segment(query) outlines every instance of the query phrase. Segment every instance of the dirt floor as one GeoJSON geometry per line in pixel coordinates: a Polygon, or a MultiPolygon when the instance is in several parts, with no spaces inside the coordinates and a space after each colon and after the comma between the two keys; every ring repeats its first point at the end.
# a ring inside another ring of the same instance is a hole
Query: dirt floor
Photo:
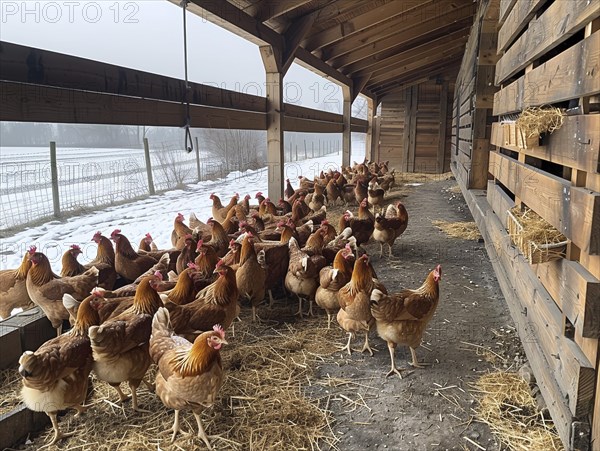
{"type": "MultiPolygon", "coordinates": [[[[412,369],[407,365],[411,353],[405,348],[396,349],[396,362],[400,368],[408,368],[402,380],[396,376],[385,378],[391,364],[386,344],[372,332],[371,345],[378,350],[373,357],[356,352],[350,356],[334,349],[345,342],[346,336],[336,324],[328,332],[324,314],[298,321],[293,316],[297,303],[280,301],[276,310],[260,307],[259,314],[268,321],[260,326],[250,324],[248,307],[242,309],[242,323],[236,323],[236,334],[222,354],[227,378],[219,403],[203,416],[207,433],[222,435],[211,440],[215,449],[321,449],[360,450],[373,449],[410,450],[478,449],[473,442],[490,451],[503,449],[488,427],[474,419],[475,396],[470,386],[479,376],[496,369],[516,371],[524,362],[524,354],[483,244],[477,241],[451,238],[432,225],[432,221],[473,221],[454,180],[445,178],[441,180],[422,180],[423,184],[395,190],[388,200],[402,199],[409,213],[409,224],[405,234],[395,243],[393,260],[379,259],[379,244],[367,245],[379,277],[391,292],[420,286],[430,270],[439,263],[443,269],[440,304],[427,330],[422,347],[417,351],[420,361],[432,364],[424,369],[412,369]],[[302,440],[303,431],[310,431],[314,439],[302,440]],[[274,393],[264,386],[277,386],[274,393]]],[[[49,449],[147,449],[178,450],[205,449],[199,439],[187,436],[169,445],[170,434],[161,432],[171,427],[173,413],[162,406],[154,394],[140,387],[140,404],[153,413],[139,414],[116,405],[116,394],[104,384],[94,380],[92,400],[94,405],[83,418],[74,418],[72,411],[60,419],[61,425],[77,435],[49,449]]],[[[48,430],[15,448],[36,450],[50,438],[48,430]]],[[[189,412],[184,414],[184,429],[196,427],[189,412]]],[[[16,403],[19,384],[9,386],[16,403]]],[[[360,349],[363,339],[357,337],[353,346],[360,349]]],[[[341,213],[341,206],[331,213],[341,213]]]]}
{"type": "MultiPolygon", "coordinates": [[[[523,364],[525,357],[516,331],[482,242],[450,238],[433,226],[432,221],[473,221],[468,208],[453,179],[431,182],[412,188],[402,200],[409,213],[409,226],[394,247],[394,261],[378,260],[378,243],[366,247],[374,257],[376,272],[391,293],[406,288],[417,288],[432,268],[439,263],[443,269],[440,304],[424,338],[424,345],[416,352],[421,360],[432,364],[425,369],[416,369],[401,380],[396,376],[384,378],[391,364],[385,342],[377,337],[372,340],[379,351],[372,357],[358,353],[349,356],[337,354],[334,364],[321,365],[318,373],[361,380],[365,387],[359,390],[365,403],[352,411],[340,404],[334,405],[337,422],[334,430],[342,436],[338,447],[343,450],[385,449],[412,450],[477,449],[465,436],[489,450],[500,450],[500,445],[486,426],[473,420],[475,402],[469,384],[481,375],[496,368],[516,370],[523,364]]],[[[408,348],[396,348],[396,361],[402,368],[409,368],[410,352],[408,348]]]]}

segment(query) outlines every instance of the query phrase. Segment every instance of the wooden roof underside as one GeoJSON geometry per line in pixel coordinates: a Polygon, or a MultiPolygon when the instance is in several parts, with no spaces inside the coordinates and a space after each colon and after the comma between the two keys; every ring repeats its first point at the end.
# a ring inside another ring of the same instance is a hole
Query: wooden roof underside
{"type": "MultiPolygon", "coordinates": [[[[292,55],[286,67],[294,61],[310,69],[351,87],[354,94],[360,92],[378,101],[389,93],[428,79],[455,74],[460,64],[477,5],[473,0],[230,0],[226,1],[202,0],[189,0],[189,10],[261,46],[268,45],[281,48],[284,55],[292,55]]],[[[169,0],[178,5],[180,0],[169,0]]]]}

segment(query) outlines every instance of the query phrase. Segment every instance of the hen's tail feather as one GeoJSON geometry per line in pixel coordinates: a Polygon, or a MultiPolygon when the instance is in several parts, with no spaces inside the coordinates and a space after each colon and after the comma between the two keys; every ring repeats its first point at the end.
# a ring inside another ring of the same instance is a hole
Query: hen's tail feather
{"type": "Polygon", "coordinates": [[[69,294],[64,294],[62,300],[63,305],[67,310],[72,309],[77,309],[80,304],[81,303],[74,298],[74,297],[69,294]]]}
{"type": "Polygon", "coordinates": [[[152,323],[152,331],[153,335],[161,332],[168,335],[171,335],[173,331],[170,321],[170,317],[169,312],[166,308],[160,307],[154,316],[152,323]]]}

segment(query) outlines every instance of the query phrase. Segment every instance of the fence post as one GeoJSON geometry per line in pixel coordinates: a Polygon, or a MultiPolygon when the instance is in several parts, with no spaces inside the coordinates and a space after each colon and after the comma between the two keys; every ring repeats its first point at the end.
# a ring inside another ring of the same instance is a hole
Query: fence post
{"type": "Polygon", "coordinates": [[[52,191],[53,205],[54,216],[58,218],[61,216],[60,208],[59,195],[58,175],[57,164],[56,146],[56,142],[52,141],[50,144],[50,156],[51,178],[52,191]]]}
{"type": "Polygon", "coordinates": [[[154,196],[155,190],[153,180],[152,170],[151,163],[149,146],[148,137],[143,139],[146,168],[148,182],[149,194],[154,196]]]}
{"type": "Polygon", "coordinates": [[[315,155],[314,150],[314,141],[312,141],[311,144],[312,153],[312,157],[310,158],[314,158],[315,155]]]}
{"type": "Polygon", "coordinates": [[[295,144],[295,161],[298,161],[298,146],[299,145],[295,144]]]}
{"type": "Polygon", "coordinates": [[[306,140],[302,141],[304,142],[304,160],[308,159],[307,158],[307,147],[306,140]]]}
{"type": "Polygon", "coordinates": [[[196,155],[197,175],[197,179],[199,183],[201,180],[201,166],[200,161],[199,142],[197,135],[195,138],[196,150],[196,155]]]}

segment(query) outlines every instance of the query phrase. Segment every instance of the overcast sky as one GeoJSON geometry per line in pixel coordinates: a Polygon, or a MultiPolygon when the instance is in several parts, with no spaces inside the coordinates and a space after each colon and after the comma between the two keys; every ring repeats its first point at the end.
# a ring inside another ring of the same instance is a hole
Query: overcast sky
{"type": "MultiPolygon", "coordinates": [[[[179,78],[184,77],[182,9],[166,0],[122,1],[15,1],[1,0],[0,36],[1,40],[50,50],[179,78]]],[[[188,12],[188,53],[189,77],[191,81],[216,85],[223,88],[264,96],[265,74],[257,46],[188,12]]],[[[341,113],[341,89],[331,82],[293,63],[286,76],[284,96],[288,102],[320,109],[324,100],[331,104],[330,110],[341,113]]]]}

